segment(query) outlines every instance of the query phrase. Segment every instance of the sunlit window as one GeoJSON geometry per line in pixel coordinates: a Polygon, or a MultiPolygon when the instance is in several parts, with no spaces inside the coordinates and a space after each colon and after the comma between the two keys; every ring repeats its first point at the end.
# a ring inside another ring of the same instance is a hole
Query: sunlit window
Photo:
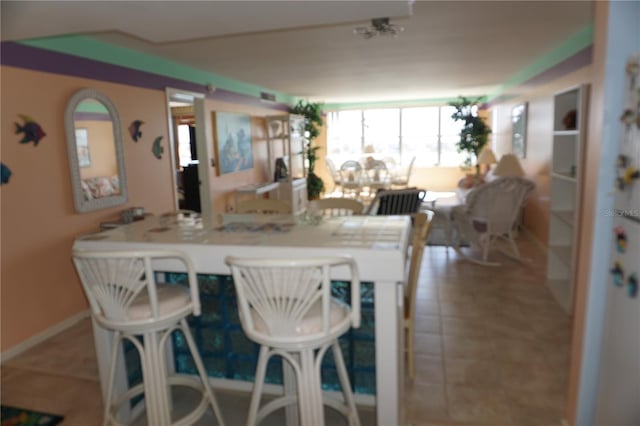
{"type": "Polygon", "coordinates": [[[406,165],[415,157],[415,165],[423,167],[442,166],[459,166],[464,162],[465,156],[457,152],[456,144],[462,124],[451,119],[455,108],[448,106],[432,106],[428,107],[396,108],[338,111],[328,113],[327,118],[328,133],[327,148],[327,155],[337,163],[352,159],[360,159],[367,156],[378,157],[382,159],[393,159],[397,164],[406,165]]]}
{"type": "Polygon", "coordinates": [[[189,125],[178,125],[178,152],[180,165],[183,167],[189,165],[192,160],[191,153],[190,136],[189,125]]]}

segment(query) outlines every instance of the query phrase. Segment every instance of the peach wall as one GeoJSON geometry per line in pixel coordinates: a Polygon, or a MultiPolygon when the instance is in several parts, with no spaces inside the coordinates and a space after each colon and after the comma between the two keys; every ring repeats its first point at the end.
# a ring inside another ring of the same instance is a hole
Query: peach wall
{"type": "Polygon", "coordinates": [[[164,92],[3,66],[1,70],[2,92],[2,160],[13,172],[10,183],[0,186],[1,206],[1,295],[1,351],[6,350],[34,335],[86,309],[87,304],[70,258],[73,239],[79,234],[96,231],[102,221],[116,219],[122,209],[133,206],[143,206],[153,214],[173,209],[169,156],[165,155],[161,161],[152,156],[151,147],[154,137],[161,136],[167,141],[166,109],[164,92]],[[121,120],[130,201],[125,205],[88,213],[79,214],[74,211],[64,129],[64,111],[68,100],[78,90],[87,87],[97,89],[110,98],[118,110],[121,120]],[[38,146],[19,144],[20,136],[14,134],[14,122],[19,120],[18,114],[26,114],[38,122],[46,134],[38,146]],[[134,143],[125,130],[135,118],[144,120],[142,141],[134,143]]]}
{"type": "MultiPolygon", "coordinates": [[[[72,243],[77,235],[98,230],[100,222],[118,220],[121,209],[143,205],[148,213],[158,214],[174,209],[174,191],[172,177],[165,92],[3,66],[1,70],[2,86],[2,161],[14,171],[10,183],[1,186],[1,237],[2,241],[1,310],[1,334],[0,351],[4,351],[86,309],[87,303],[70,259],[72,243]],[[124,153],[130,201],[124,205],[88,213],[79,214],[74,211],[66,147],[64,112],[68,100],[77,90],[88,87],[99,90],[111,99],[119,112],[124,144],[124,153]],[[19,121],[18,113],[28,115],[38,122],[47,134],[38,147],[18,143],[20,136],[13,133],[15,121],[19,121]],[[136,143],[129,136],[127,127],[135,119],[144,121],[142,138],[136,143]],[[157,136],[162,136],[163,159],[156,159],[150,150],[157,136]]],[[[211,197],[215,212],[230,210],[233,205],[233,189],[242,185],[267,180],[266,163],[265,116],[280,113],[272,110],[210,100],[205,100],[205,129],[209,146],[213,147],[211,112],[218,111],[245,113],[252,115],[254,169],[217,177],[214,167],[208,166],[212,186],[211,197]]]]}
{"type": "Polygon", "coordinates": [[[526,159],[520,160],[527,177],[535,182],[536,188],[526,207],[524,221],[526,226],[537,240],[546,245],[548,240],[549,222],[550,175],[552,153],[553,94],[583,83],[589,83],[591,79],[591,66],[587,66],[544,85],[522,89],[518,96],[492,107],[493,114],[497,114],[492,124],[494,151],[498,160],[503,154],[511,152],[511,111],[514,106],[523,102],[528,102],[526,159]]]}

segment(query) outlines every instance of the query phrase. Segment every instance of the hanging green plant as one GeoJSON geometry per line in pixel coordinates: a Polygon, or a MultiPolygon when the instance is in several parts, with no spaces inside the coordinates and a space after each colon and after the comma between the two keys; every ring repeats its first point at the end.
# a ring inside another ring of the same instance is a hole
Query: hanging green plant
{"type": "Polygon", "coordinates": [[[464,165],[468,167],[472,166],[475,158],[476,175],[480,173],[477,159],[479,154],[488,141],[488,136],[491,132],[491,128],[485,122],[481,117],[478,117],[474,110],[482,100],[482,98],[478,98],[474,100],[461,96],[458,101],[448,103],[456,109],[451,118],[456,121],[463,121],[463,127],[460,133],[460,139],[456,144],[458,152],[465,152],[467,155],[464,165]]]}
{"type": "Polygon", "coordinates": [[[319,157],[317,151],[321,149],[319,146],[313,146],[313,140],[319,136],[320,132],[319,127],[323,125],[323,121],[321,111],[321,105],[318,103],[312,103],[300,100],[294,107],[290,109],[291,113],[303,116],[305,117],[305,134],[307,141],[304,154],[308,162],[307,177],[307,190],[309,199],[318,199],[325,190],[324,183],[320,177],[315,174],[315,166],[319,157]]]}

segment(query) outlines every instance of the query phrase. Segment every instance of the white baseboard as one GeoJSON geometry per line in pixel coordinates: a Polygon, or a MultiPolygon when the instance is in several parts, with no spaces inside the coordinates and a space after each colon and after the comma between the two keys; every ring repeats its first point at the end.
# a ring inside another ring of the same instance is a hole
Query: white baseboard
{"type": "Polygon", "coordinates": [[[47,339],[59,333],[72,326],[81,320],[90,316],[90,311],[87,309],[33,336],[13,347],[1,353],[0,354],[0,365],[18,355],[42,342],[47,339]]]}

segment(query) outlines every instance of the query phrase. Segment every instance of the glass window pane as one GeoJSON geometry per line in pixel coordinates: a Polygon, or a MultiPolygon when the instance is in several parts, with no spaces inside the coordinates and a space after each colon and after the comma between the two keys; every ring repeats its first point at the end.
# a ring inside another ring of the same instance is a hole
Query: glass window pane
{"type": "Polygon", "coordinates": [[[451,136],[442,136],[441,141],[441,149],[440,166],[462,166],[466,158],[466,153],[458,153],[456,144],[459,139],[459,135],[455,135],[451,136]]]}
{"type": "Polygon", "coordinates": [[[399,109],[373,109],[364,111],[364,147],[371,146],[374,153],[383,155],[399,153],[399,128],[400,118],[399,109]]]}
{"type": "Polygon", "coordinates": [[[401,165],[404,166],[408,166],[413,157],[417,157],[414,163],[414,166],[421,167],[432,167],[438,164],[438,140],[437,135],[428,137],[422,136],[408,136],[403,138],[401,165]]]}
{"type": "Polygon", "coordinates": [[[352,159],[360,156],[362,144],[362,110],[350,110],[331,113],[328,118],[328,127],[327,154],[335,159],[352,159]]]}

